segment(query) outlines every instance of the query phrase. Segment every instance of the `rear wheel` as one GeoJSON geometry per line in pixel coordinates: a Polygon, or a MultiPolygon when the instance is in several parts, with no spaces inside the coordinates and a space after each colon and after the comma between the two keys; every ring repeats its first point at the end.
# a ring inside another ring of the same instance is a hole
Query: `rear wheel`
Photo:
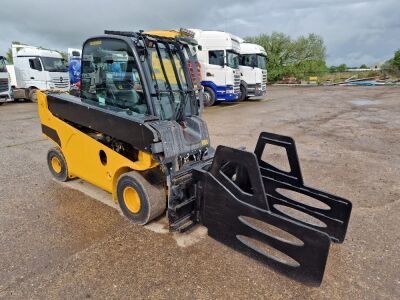
{"type": "Polygon", "coordinates": [[[60,149],[56,148],[53,148],[48,151],[47,157],[47,161],[49,169],[53,176],[58,180],[64,182],[68,180],[68,170],[66,161],[60,149]]]}
{"type": "Polygon", "coordinates": [[[207,107],[214,105],[216,102],[216,96],[214,90],[209,87],[205,87],[204,90],[204,106],[207,107]]]}
{"type": "Polygon", "coordinates": [[[166,208],[166,200],[164,188],[163,186],[150,184],[141,174],[135,171],[133,171],[128,173],[121,175],[117,183],[117,198],[122,211],[124,215],[136,224],[144,225],[161,215],[162,215],[166,208]]]}
{"type": "Polygon", "coordinates": [[[30,101],[35,102],[33,103],[37,103],[37,89],[33,88],[29,90],[29,97],[30,101]]]}

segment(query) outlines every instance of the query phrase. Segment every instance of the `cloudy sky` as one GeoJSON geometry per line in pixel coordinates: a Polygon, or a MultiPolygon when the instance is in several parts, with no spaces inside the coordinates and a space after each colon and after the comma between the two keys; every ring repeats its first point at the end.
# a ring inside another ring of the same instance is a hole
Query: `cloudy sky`
{"type": "Polygon", "coordinates": [[[84,39],[92,35],[101,34],[104,29],[124,30],[185,28],[197,28],[213,30],[224,30],[243,37],[276,31],[285,33],[293,37],[314,32],[324,37],[327,48],[327,65],[337,65],[343,63],[352,66],[358,66],[363,63],[374,64],[392,57],[395,50],[400,48],[400,0],[286,0],[282,1],[258,0],[237,1],[233,0],[154,0],[76,0],[62,1],[40,0],[33,1],[23,0],[2,0],[0,11],[0,53],[4,55],[13,40],[37,46],[62,50],[66,51],[67,47],[80,47],[84,39]]]}

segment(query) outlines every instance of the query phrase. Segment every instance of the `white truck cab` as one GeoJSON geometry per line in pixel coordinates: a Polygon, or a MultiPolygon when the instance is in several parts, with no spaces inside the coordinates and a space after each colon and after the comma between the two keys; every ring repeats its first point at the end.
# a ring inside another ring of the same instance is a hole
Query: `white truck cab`
{"type": "Polygon", "coordinates": [[[239,66],[241,74],[241,83],[240,87],[241,93],[241,100],[247,99],[250,97],[255,97],[262,96],[266,94],[267,73],[266,60],[266,51],[262,46],[255,44],[243,42],[240,45],[240,53],[239,66]]]}
{"type": "Polygon", "coordinates": [[[10,86],[9,81],[10,83],[9,77],[6,66],[6,61],[5,57],[1,56],[0,57],[0,105],[4,103],[4,102],[8,102],[12,100],[10,96],[10,86]]]}
{"type": "Polygon", "coordinates": [[[194,38],[198,44],[197,56],[201,66],[202,80],[202,84],[204,88],[205,95],[204,106],[210,106],[220,101],[236,101],[240,95],[240,84],[239,55],[240,47],[239,38],[229,33],[220,31],[205,31],[197,29],[188,29],[194,33],[194,38]]]}
{"type": "Polygon", "coordinates": [[[13,92],[14,98],[19,99],[24,98],[36,102],[36,90],[54,90],[69,91],[70,86],[68,68],[66,61],[62,58],[61,54],[55,51],[24,45],[18,45],[12,44],[12,51],[16,84],[13,88],[13,92]]]}

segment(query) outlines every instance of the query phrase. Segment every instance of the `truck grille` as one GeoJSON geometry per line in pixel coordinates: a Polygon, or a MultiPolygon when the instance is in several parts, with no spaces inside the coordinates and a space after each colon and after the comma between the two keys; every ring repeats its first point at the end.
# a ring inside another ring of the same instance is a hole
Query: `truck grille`
{"type": "Polygon", "coordinates": [[[8,79],[6,78],[2,79],[4,78],[0,79],[0,92],[8,91],[9,88],[8,83],[8,79]]]}
{"type": "Polygon", "coordinates": [[[240,93],[240,82],[241,78],[240,73],[241,72],[237,71],[234,74],[234,83],[233,90],[234,88],[234,93],[240,93]]]}
{"type": "Polygon", "coordinates": [[[264,70],[262,72],[262,84],[261,88],[263,92],[264,91],[266,90],[267,78],[267,72],[268,71],[264,70]]]}
{"type": "Polygon", "coordinates": [[[53,78],[52,82],[55,86],[56,89],[65,89],[69,87],[69,84],[68,79],[63,79],[63,81],[58,80],[54,79],[53,78]]]}

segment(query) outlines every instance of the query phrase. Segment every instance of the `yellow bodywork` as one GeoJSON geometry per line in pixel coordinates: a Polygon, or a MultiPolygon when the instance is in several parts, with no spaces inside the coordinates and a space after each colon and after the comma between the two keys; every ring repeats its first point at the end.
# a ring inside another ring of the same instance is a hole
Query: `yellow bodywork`
{"type": "Polygon", "coordinates": [[[126,172],[133,170],[142,171],[156,167],[158,164],[153,158],[151,154],[140,151],[136,161],[131,160],[121,155],[105,145],[99,142],[53,115],[48,108],[47,97],[44,92],[37,92],[38,106],[39,114],[42,125],[44,125],[55,130],[59,137],[61,145],[55,144],[60,147],[67,163],[68,173],[69,178],[78,177],[99,187],[113,194],[114,201],[117,201],[116,194],[116,184],[119,176],[126,172]],[[107,160],[100,161],[100,151],[104,151],[107,160]]]}
{"type": "Polygon", "coordinates": [[[182,32],[175,30],[154,30],[152,31],[146,31],[143,33],[150,35],[157,36],[161,37],[174,38],[181,36],[185,36],[182,32]]]}

